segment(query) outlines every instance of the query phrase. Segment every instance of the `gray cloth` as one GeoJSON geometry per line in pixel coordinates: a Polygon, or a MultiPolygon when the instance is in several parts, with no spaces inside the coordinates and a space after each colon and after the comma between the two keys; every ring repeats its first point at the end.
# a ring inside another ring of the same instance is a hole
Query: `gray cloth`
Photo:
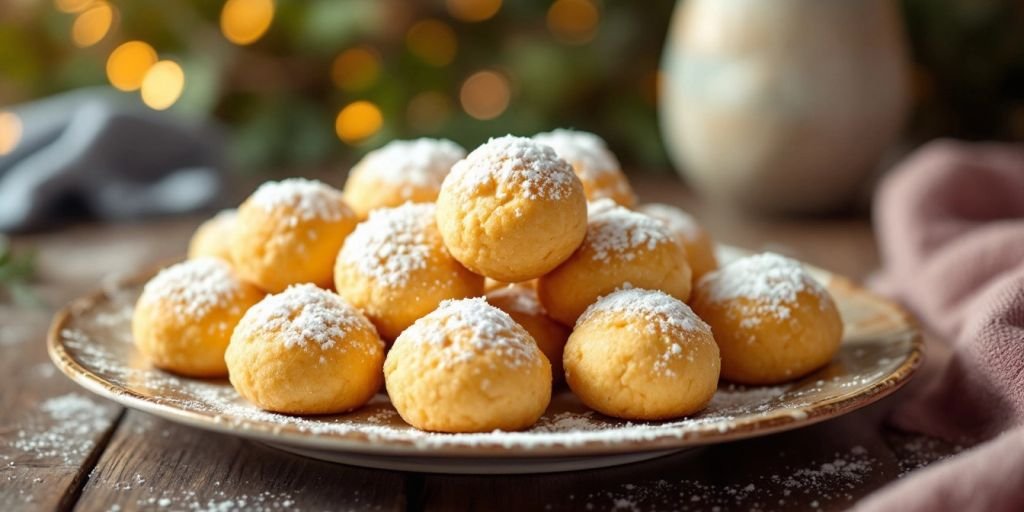
{"type": "Polygon", "coordinates": [[[214,207],[223,189],[223,138],[217,129],[188,122],[169,113],[150,110],[133,97],[106,89],[83,89],[10,108],[22,120],[22,139],[12,152],[0,158],[0,232],[21,231],[49,226],[77,218],[83,214],[107,220],[184,212],[214,207]]]}

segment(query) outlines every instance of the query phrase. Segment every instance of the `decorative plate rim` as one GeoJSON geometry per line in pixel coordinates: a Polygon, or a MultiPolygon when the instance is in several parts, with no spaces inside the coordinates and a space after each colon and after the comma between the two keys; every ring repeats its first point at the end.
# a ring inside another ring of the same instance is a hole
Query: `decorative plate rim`
{"type": "MultiPolygon", "coordinates": [[[[410,440],[374,438],[362,432],[334,433],[328,435],[269,427],[263,424],[247,422],[236,424],[220,420],[220,415],[210,416],[161,402],[126,387],[114,383],[88,369],[72,356],[63,343],[61,333],[75,313],[87,309],[108,297],[109,284],[69,302],[56,313],[47,335],[47,351],[54,365],[70,379],[90,392],[129,408],[149,413],[168,420],[207,430],[278,444],[287,444],[303,448],[368,454],[437,457],[484,458],[488,457],[521,458],[596,456],[683,448],[755,437],[799,428],[837,417],[872,404],[893,393],[907,383],[923,362],[924,344],[920,327],[912,315],[896,302],[868,291],[847,278],[805,263],[807,269],[830,276],[830,287],[846,288],[850,294],[864,295],[888,308],[906,325],[910,348],[903,361],[884,378],[870,386],[801,407],[775,410],[774,414],[736,419],[725,429],[712,424],[689,427],[684,431],[654,431],[649,438],[612,441],[594,439],[571,444],[529,444],[476,441],[472,444],[418,444],[410,440]]],[[[134,273],[118,281],[117,286],[137,285],[154,275],[155,268],[134,273]]],[[[447,434],[456,438],[459,434],[447,434]]]]}

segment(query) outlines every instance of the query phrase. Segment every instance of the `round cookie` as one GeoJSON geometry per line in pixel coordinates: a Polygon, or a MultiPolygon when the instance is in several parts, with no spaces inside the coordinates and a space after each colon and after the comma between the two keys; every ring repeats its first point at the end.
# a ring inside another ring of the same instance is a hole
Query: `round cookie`
{"type": "Polygon", "coordinates": [[[490,305],[482,298],[445,301],[433,312],[418,320],[398,337],[387,356],[384,367],[387,391],[394,406],[407,423],[422,430],[442,432],[486,432],[498,429],[509,431],[524,429],[534,424],[544,412],[551,398],[552,377],[550,364],[528,332],[504,312],[490,305]]]}
{"type": "Polygon", "coordinates": [[[551,364],[554,381],[561,381],[563,377],[562,364],[563,349],[570,332],[568,328],[549,317],[537,298],[536,289],[523,283],[493,290],[488,292],[485,298],[489,303],[505,312],[529,332],[551,364]]]}
{"type": "Polygon", "coordinates": [[[231,383],[240,395],[264,410],[290,414],[325,414],[346,412],[364,405],[381,387],[384,346],[372,324],[357,310],[334,293],[309,284],[291,286],[281,293],[268,296],[250,309],[236,327],[225,355],[231,383]]]}
{"type": "Polygon", "coordinates": [[[437,222],[445,243],[452,255],[470,270],[499,281],[514,282],[529,280],[545,274],[569,257],[579,245],[586,232],[586,202],[581,183],[567,163],[557,157],[552,149],[525,138],[506,136],[492,139],[455,164],[443,183],[437,204],[437,222]]]}
{"type": "Polygon", "coordinates": [[[692,215],[674,206],[658,203],[651,203],[640,206],[637,210],[664,223],[678,239],[685,249],[692,272],[694,281],[718,267],[714,243],[710,235],[696,220],[692,215]]]}
{"type": "Polygon", "coordinates": [[[231,262],[230,246],[231,236],[237,216],[237,210],[229,209],[220,212],[200,225],[190,239],[188,250],[188,259],[194,259],[204,257],[212,257],[231,262]]]}
{"type": "Polygon", "coordinates": [[[450,140],[421,138],[413,140],[396,140],[368,153],[351,169],[343,190],[345,200],[361,219],[365,219],[371,210],[384,207],[395,207],[407,202],[434,202],[437,198],[443,181],[453,165],[467,154],[463,148],[450,140]]]}
{"type": "Polygon", "coordinates": [[[837,308],[830,295],[797,261],[772,253],[764,253],[735,261],[703,277],[696,285],[692,307],[712,328],[721,351],[723,378],[742,384],[775,384],[801,377],[827,364],[837,351],[842,337],[843,325],[837,308]]]}
{"type": "Polygon", "coordinates": [[[280,292],[290,285],[300,283],[314,283],[321,287],[329,287],[332,283],[332,271],[335,260],[345,238],[354,229],[357,222],[356,214],[344,203],[341,192],[318,181],[294,178],[276,182],[266,182],[239,207],[235,227],[231,237],[231,260],[241,276],[269,292],[280,292]]]}
{"type": "Polygon", "coordinates": [[[136,347],[154,366],[180,374],[195,377],[220,377],[227,374],[224,355],[235,326],[244,313],[264,296],[259,289],[237,278],[226,262],[213,258],[196,258],[165,268],[146,284],[134,308],[132,320],[132,333],[136,347]]]}
{"type": "Polygon", "coordinates": [[[662,292],[638,289],[629,289],[615,292],[597,301],[581,316],[565,347],[564,360],[566,379],[570,387],[585,405],[607,415],[632,420],[659,420],[679,417],[694,413],[705,407],[716,391],[720,368],[719,351],[711,330],[686,304],[662,292]]]}
{"type": "Polygon", "coordinates": [[[580,314],[600,297],[623,287],[635,287],[661,290],[683,301],[688,300],[691,289],[691,273],[684,249],[664,225],[652,218],[613,204],[608,198],[594,202],[585,240],[576,252],[560,266],[538,280],[537,290],[541,302],[552,317],[566,325],[573,325],[580,314]]]}
{"type": "Polygon", "coordinates": [[[533,140],[553,148],[558,156],[570,163],[582,183],[587,199],[592,201],[603,198],[608,198],[625,207],[633,207],[636,202],[636,197],[617,159],[607,147],[605,141],[594,133],[564,129],[557,129],[553,131],[534,135],[533,140]]]}
{"type": "Polygon", "coordinates": [[[364,313],[373,322],[384,339],[393,340],[417,319],[434,310],[442,300],[483,295],[483,277],[469,271],[453,258],[444,246],[435,221],[435,205],[431,203],[407,203],[401,207],[373,210],[368,220],[359,224],[347,239],[338,255],[334,272],[335,284],[339,294],[364,313]]]}

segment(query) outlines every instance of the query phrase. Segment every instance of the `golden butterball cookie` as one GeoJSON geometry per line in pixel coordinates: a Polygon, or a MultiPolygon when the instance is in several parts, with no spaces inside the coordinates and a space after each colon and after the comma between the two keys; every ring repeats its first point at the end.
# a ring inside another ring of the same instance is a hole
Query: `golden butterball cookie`
{"type": "Polygon", "coordinates": [[[623,287],[635,287],[661,290],[681,300],[688,300],[691,289],[691,273],[683,247],[662,223],[650,217],[614,204],[608,198],[594,202],[585,240],[576,252],[560,266],[538,280],[537,290],[541,302],[552,317],[566,325],[573,325],[580,314],[600,297],[623,287]]]}
{"type": "Polygon", "coordinates": [[[633,420],[660,420],[688,415],[703,409],[711,399],[717,389],[720,367],[719,351],[711,330],[686,304],[662,292],[638,289],[629,289],[615,292],[597,301],[581,316],[565,348],[564,359],[566,378],[570,387],[584,404],[606,415],[633,420]]]}
{"type": "Polygon", "coordinates": [[[651,203],[640,206],[637,210],[664,223],[684,246],[693,275],[694,281],[718,267],[717,259],[715,253],[715,245],[710,235],[696,220],[692,215],[674,206],[657,203],[651,203]]]}
{"type": "Polygon", "coordinates": [[[231,239],[231,261],[241,276],[270,292],[280,292],[290,285],[300,283],[313,283],[325,288],[331,286],[334,262],[345,238],[355,227],[358,220],[355,214],[344,202],[341,192],[318,181],[295,178],[264,184],[240,206],[231,239]]]}
{"type": "Polygon", "coordinates": [[[537,298],[536,289],[526,284],[519,284],[500,288],[487,292],[486,299],[489,303],[510,315],[513,319],[527,330],[551,363],[554,381],[561,381],[563,376],[562,367],[562,354],[567,339],[570,333],[569,329],[553,319],[549,317],[537,298]]]}
{"type": "Polygon", "coordinates": [[[508,136],[493,139],[478,148],[456,164],[443,183],[437,204],[437,222],[446,245],[454,257],[472,271],[499,281],[514,282],[529,280],[545,274],[569,257],[579,245],[586,232],[586,201],[580,181],[566,162],[558,157],[552,149],[525,138],[508,136]]]}
{"type": "Polygon", "coordinates": [[[237,210],[229,209],[220,212],[200,225],[191,238],[188,249],[188,258],[193,259],[204,257],[213,257],[229,262],[231,261],[230,249],[231,237],[237,215],[237,210]]]}
{"type": "Polygon", "coordinates": [[[636,197],[617,159],[607,146],[604,140],[595,134],[587,132],[564,129],[557,129],[553,131],[534,135],[533,140],[553,148],[558,156],[570,163],[582,183],[587,199],[592,201],[603,198],[608,198],[623,206],[632,207],[636,201],[636,197]]]}
{"type": "Polygon", "coordinates": [[[250,309],[236,327],[225,355],[231,383],[240,395],[264,410],[292,414],[322,414],[346,412],[364,405],[381,388],[384,345],[372,324],[356,309],[334,293],[309,284],[291,286],[281,293],[268,296],[250,309]]]}
{"type": "Polygon", "coordinates": [[[174,265],[163,270],[147,283],[135,306],[132,319],[132,333],[136,347],[154,366],[184,375],[198,377],[219,377],[227,374],[224,355],[235,326],[244,313],[264,296],[260,290],[238,278],[224,260],[212,258],[198,258],[174,265]]]}
{"type": "Polygon", "coordinates": [[[360,218],[366,218],[371,211],[377,208],[398,206],[406,202],[434,202],[437,198],[443,181],[453,165],[465,156],[465,149],[449,140],[422,138],[422,139],[393,141],[365,155],[351,170],[343,190],[345,200],[360,218]]]}
{"type": "Polygon", "coordinates": [[[550,364],[528,332],[504,312],[490,305],[482,298],[445,301],[433,312],[418,320],[398,337],[387,356],[384,367],[386,387],[391,401],[403,419],[412,426],[423,430],[443,432],[484,432],[496,430],[517,430],[529,427],[542,415],[550,400],[552,381],[550,364]]]}
{"type": "Polygon", "coordinates": [[[408,203],[399,207],[374,210],[367,221],[360,223],[346,240],[337,258],[334,275],[336,288],[339,294],[367,315],[385,339],[392,340],[419,318],[434,310],[442,300],[478,296],[483,293],[483,277],[470,272],[451,256],[443,243],[435,221],[435,205],[431,203],[408,203]]]}
{"type": "Polygon", "coordinates": [[[772,253],[764,253],[735,261],[703,277],[696,286],[692,306],[697,313],[712,326],[721,351],[723,378],[743,384],[775,384],[803,376],[827,364],[838,350],[843,331],[842,319],[830,295],[797,261],[772,253]]]}

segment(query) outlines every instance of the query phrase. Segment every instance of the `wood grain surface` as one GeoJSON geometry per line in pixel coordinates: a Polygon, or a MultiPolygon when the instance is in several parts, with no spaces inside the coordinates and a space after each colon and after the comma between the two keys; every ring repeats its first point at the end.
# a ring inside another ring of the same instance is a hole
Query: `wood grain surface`
{"type": "MultiPolygon", "coordinates": [[[[797,431],[688,451],[643,463],[601,470],[534,476],[454,476],[401,473],[356,468],[310,460],[249,441],[181,426],[138,412],[128,411],[91,395],[57,373],[45,356],[44,340],[51,313],[63,303],[113,275],[134,271],[184,254],[189,235],[202,218],[190,217],[117,225],[88,224],[47,233],[15,237],[15,246],[39,251],[40,274],[36,289],[47,305],[33,309],[0,302],[0,511],[41,510],[418,510],[841,510],[884,484],[960,449],[931,439],[892,431],[882,424],[887,410],[897,404],[904,391],[856,413],[797,431]]],[[[865,218],[787,219],[752,218],[708,208],[689,197],[674,179],[640,180],[635,186],[643,199],[680,204],[694,213],[720,241],[754,249],[773,249],[857,279],[864,279],[878,264],[869,223],[865,218]]]]}

